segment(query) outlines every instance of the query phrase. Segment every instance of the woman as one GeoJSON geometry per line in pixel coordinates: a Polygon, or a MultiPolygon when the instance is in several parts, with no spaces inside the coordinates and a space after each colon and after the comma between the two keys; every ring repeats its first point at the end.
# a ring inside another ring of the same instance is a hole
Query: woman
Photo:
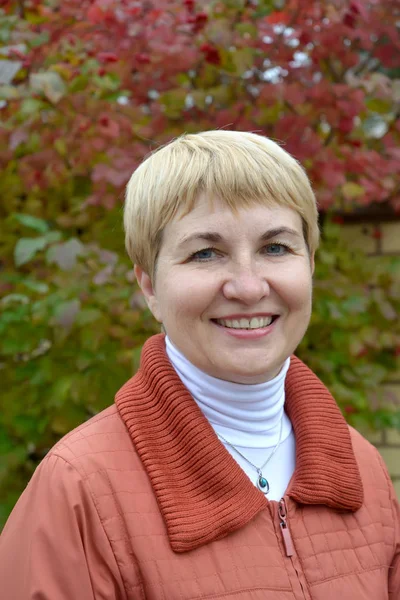
{"type": "Polygon", "coordinates": [[[167,333],[150,338],[143,348],[140,371],[117,393],[115,404],[64,437],[42,462],[16,506],[4,530],[0,551],[1,590],[4,600],[174,599],[221,598],[259,600],[325,599],[379,600],[400,598],[400,552],[399,509],[389,477],[377,451],[355,431],[347,426],[331,395],[313,373],[293,354],[308,326],[311,310],[314,254],[318,244],[317,206],[308,181],[298,163],[275,143],[256,134],[223,131],[182,136],[150,156],[134,173],[128,185],[125,214],[126,245],[149,308],[167,333]]]}

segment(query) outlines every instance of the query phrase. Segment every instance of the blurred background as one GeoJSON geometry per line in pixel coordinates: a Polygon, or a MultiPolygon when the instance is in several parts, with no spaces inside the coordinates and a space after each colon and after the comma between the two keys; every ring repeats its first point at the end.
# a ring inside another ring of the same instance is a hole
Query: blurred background
{"type": "Polygon", "coordinates": [[[137,370],[142,342],[160,329],[146,309],[124,250],[122,223],[124,186],[133,171],[146,154],[182,133],[221,128],[258,132],[277,140],[304,165],[315,189],[321,212],[322,245],[317,256],[312,324],[297,354],[320,376],[337,400],[347,420],[370,438],[383,454],[400,496],[400,6],[397,0],[275,0],[139,0],[0,0],[0,527],[41,459],[60,437],[113,402],[114,393],[137,370]]]}

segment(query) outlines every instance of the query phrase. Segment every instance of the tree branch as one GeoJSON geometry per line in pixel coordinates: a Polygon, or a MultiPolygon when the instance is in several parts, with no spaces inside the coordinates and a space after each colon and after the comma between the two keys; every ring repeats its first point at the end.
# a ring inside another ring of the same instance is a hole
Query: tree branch
{"type": "Polygon", "coordinates": [[[25,11],[24,0],[17,0],[17,13],[19,18],[24,19],[25,17],[25,11]]]}

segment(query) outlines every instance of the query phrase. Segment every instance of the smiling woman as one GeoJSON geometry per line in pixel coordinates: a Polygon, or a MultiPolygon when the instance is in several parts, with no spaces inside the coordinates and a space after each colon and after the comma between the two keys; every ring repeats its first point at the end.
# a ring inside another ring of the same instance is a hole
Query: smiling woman
{"type": "Polygon", "coordinates": [[[347,425],[328,390],[294,354],[307,329],[311,315],[314,256],[319,240],[317,205],[308,180],[300,165],[275,142],[249,132],[211,131],[178,138],[149,156],[132,176],[127,188],[124,218],[127,250],[133,262],[136,276],[153,316],[162,324],[164,332],[146,341],[139,371],[117,394],[115,404],[63,438],[45,457],[11,515],[0,542],[0,576],[4,598],[59,600],[209,599],[276,600],[318,599],[393,600],[400,598],[400,510],[389,478],[377,451],[347,425]]]}

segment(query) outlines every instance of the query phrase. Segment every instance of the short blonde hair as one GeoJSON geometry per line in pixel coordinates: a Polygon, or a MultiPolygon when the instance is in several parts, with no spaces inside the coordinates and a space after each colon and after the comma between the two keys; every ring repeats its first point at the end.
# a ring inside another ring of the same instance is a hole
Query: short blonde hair
{"type": "Polygon", "coordinates": [[[149,155],[135,171],[127,185],[124,215],[125,241],[127,251],[133,263],[139,265],[153,280],[158,255],[161,247],[163,230],[172,219],[186,215],[192,210],[199,195],[204,192],[210,199],[215,197],[224,202],[234,211],[240,207],[247,207],[254,203],[287,206],[299,213],[303,221],[303,228],[306,244],[311,254],[317,249],[319,241],[318,214],[316,200],[307,176],[298,162],[274,141],[253,133],[224,130],[216,130],[193,134],[184,134],[149,155]]]}

